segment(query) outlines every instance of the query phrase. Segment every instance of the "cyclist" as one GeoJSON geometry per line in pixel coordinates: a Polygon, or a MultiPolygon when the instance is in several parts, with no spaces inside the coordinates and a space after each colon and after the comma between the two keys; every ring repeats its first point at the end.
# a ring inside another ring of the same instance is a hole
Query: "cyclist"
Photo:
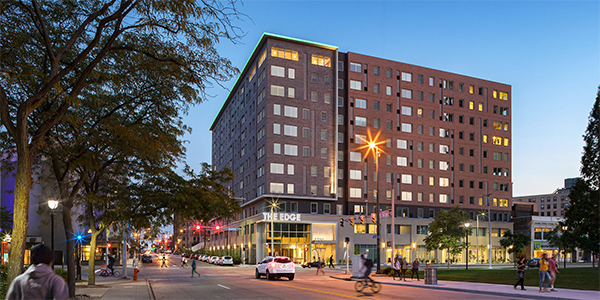
{"type": "Polygon", "coordinates": [[[374,282],[375,281],[370,278],[370,274],[372,270],[373,265],[373,261],[371,259],[367,259],[363,253],[361,256],[361,257],[364,268],[364,273],[363,277],[365,280],[369,280],[372,282],[374,282]]]}
{"type": "Polygon", "coordinates": [[[108,267],[109,270],[110,268],[111,274],[111,275],[114,274],[114,267],[113,267],[116,260],[110,253],[109,256],[109,263],[107,267],[108,267]]]}

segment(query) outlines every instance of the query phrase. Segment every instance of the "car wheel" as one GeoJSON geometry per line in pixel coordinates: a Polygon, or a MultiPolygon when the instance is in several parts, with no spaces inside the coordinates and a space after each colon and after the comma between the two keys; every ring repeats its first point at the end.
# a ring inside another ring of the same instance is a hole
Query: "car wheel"
{"type": "Polygon", "coordinates": [[[272,278],[268,269],[266,271],[266,278],[267,280],[271,280],[272,278]]]}
{"type": "Polygon", "coordinates": [[[259,274],[258,269],[255,269],[255,278],[260,279],[261,277],[260,272],[259,274]]]}
{"type": "Polygon", "coordinates": [[[289,281],[295,280],[294,279],[294,275],[290,275],[292,276],[288,276],[289,281]]]}

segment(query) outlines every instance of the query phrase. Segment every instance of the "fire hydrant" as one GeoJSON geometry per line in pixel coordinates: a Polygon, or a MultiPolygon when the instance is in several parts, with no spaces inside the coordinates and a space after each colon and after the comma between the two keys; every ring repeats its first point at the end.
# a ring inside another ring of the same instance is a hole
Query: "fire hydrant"
{"type": "Polygon", "coordinates": [[[133,281],[137,281],[138,280],[138,276],[137,274],[139,273],[139,269],[136,267],[134,268],[133,277],[133,281]]]}

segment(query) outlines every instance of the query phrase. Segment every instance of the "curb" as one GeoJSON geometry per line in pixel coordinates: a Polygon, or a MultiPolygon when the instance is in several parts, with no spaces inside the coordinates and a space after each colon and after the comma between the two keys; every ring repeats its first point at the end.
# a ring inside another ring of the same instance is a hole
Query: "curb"
{"type": "MultiPolygon", "coordinates": [[[[492,292],[476,290],[463,289],[459,288],[445,287],[433,285],[422,285],[422,286],[392,282],[379,282],[383,285],[392,285],[412,287],[427,289],[446,290],[450,291],[463,292],[478,294],[492,295],[510,297],[514,298],[535,299],[555,299],[560,300],[577,299],[571,298],[559,298],[548,296],[529,295],[499,292],[492,292]]],[[[355,281],[351,278],[342,278],[331,275],[330,274],[330,278],[341,280],[350,281],[355,281]]]]}
{"type": "Polygon", "coordinates": [[[148,289],[149,299],[154,300],[156,300],[156,298],[155,294],[151,285],[151,282],[146,279],[145,278],[148,289]]]}

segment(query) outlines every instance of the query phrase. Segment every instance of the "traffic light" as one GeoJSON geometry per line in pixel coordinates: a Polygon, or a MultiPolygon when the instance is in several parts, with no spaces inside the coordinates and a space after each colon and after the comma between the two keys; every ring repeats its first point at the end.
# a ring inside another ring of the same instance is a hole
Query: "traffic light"
{"type": "Polygon", "coordinates": [[[390,248],[391,248],[391,241],[387,241],[387,247],[390,248]]]}
{"type": "Polygon", "coordinates": [[[361,225],[364,225],[365,224],[364,215],[361,215],[360,217],[360,221],[361,225]]]}
{"type": "Polygon", "coordinates": [[[344,227],[344,219],[342,219],[344,218],[340,219],[340,226],[343,227],[344,227]]]}
{"type": "Polygon", "coordinates": [[[350,242],[350,238],[349,237],[345,237],[345,242],[348,243],[350,242]]]}
{"type": "Polygon", "coordinates": [[[216,231],[218,231],[222,228],[221,227],[220,225],[216,225],[215,228],[216,231]]]}
{"type": "Polygon", "coordinates": [[[108,243],[107,246],[109,248],[113,247],[112,246],[111,243],[108,243]]]}
{"type": "Polygon", "coordinates": [[[196,230],[200,230],[200,225],[196,225],[196,230]]]}
{"type": "Polygon", "coordinates": [[[350,219],[350,223],[353,228],[354,226],[354,217],[351,217],[350,219]]]}
{"type": "Polygon", "coordinates": [[[376,224],[377,219],[376,214],[377,213],[372,213],[371,215],[372,219],[372,223],[375,224],[376,224]]]}

